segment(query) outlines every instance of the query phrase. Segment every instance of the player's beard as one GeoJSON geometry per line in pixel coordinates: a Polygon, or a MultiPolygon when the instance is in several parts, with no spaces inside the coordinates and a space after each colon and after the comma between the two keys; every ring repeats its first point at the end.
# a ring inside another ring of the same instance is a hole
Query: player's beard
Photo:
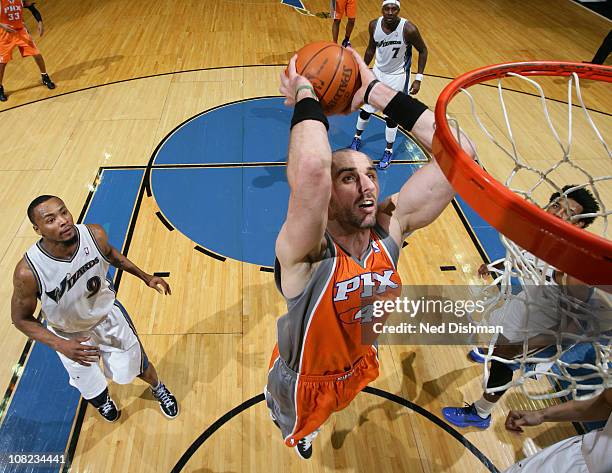
{"type": "Polygon", "coordinates": [[[349,209],[343,209],[341,221],[357,229],[366,229],[373,228],[376,223],[376,212],[364,216],[360,215],[351,208],[349,209]]]}
{"type": "Polygon", "coordinates": [[[78,240],[78,232],[74,226],[73,225],[74,232],[72,237],[71,237],[67,240],[60,241],[59,243],[64,246],[67,247],[74,245],[78,240]]]}

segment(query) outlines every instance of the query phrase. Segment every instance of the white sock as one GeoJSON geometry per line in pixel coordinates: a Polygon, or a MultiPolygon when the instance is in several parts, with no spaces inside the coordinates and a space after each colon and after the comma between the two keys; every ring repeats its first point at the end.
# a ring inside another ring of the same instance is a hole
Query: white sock
{"type": "Polygon", "coordinates": [[[385,136],[387,144],[388,143],[394,143],[396,136],[398,127],[392,128],[386,127],[385,132],[385,136]]]}
{"type": "Polygon", "coordinates": [[[369,117],[365,120],[358,116],[356,127],[357,130],[361,131],[365,130],[366,127],[369,121],[369,117]]]}
{"type": "Polygon", "coordinates": [[[492,414],[491,413],[496,404],[497,403],[487,401],[484,397],[482,397],[474,403],[475,408],[477,412],[480,417],[485,418],[492,414]]]}

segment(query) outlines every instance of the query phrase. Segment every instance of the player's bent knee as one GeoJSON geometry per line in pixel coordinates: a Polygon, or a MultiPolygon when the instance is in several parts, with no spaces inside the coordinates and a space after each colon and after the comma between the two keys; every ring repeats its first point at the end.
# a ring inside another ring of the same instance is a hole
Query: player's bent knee
{"type": "Polygon", "coordinates": [[[371,113],[366,112],[365,110],[361,109],[360,112],[359,117],[363,120],[369,120],[371,113]]]}
{"type": "Polygon", "coordinates": [[[389,128],[395,128],[399,125],[397,123],[388,117],[385,118],[386,126],[389,128]]]}
{"type": "MultiPolygon", "coordinates": [[[[513,372],[511,368],[505,363],[495,360],[491,361],[491,367],[489,377],[487,384],[487,388],[495,388],[503,386],[511,382],[513,377],[513,372]]],[[[503,395],[503,392],[496,392],[495,394],[499,395],[503,395]]]]}

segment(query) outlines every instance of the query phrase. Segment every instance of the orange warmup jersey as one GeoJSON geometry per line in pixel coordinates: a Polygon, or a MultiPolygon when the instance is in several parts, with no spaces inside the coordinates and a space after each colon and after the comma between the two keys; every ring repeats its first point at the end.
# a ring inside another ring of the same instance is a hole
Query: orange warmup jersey
{"type": "Polygon", "coordinates": [[[22,0],[0,0],[1,10],[0,19],[0,23],[7,24],[14,29],[24,29],[23,14],[23,9],[24,9],[22,0]]]}

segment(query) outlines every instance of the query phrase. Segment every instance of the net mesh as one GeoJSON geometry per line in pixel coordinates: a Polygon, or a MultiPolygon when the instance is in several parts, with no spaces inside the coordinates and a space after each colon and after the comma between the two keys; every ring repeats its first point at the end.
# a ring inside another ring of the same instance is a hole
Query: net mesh
{"type": "MultiPolygon", "coordinates": [[[[497,80],[494,87],[473,87],[464,90],[449,104],[448,119],[451,128],[463,128],[473,140],[479,135],[485,139],[476,139],[478,163],[490,174],[526,200],[575,224],[592,219],[594,224],[588,229],[608,239],[608,220],[612,195],[612,154],[605,138],[612,127],[610,116],[589,110],[583,98],[580,80],[576,74],[562,77],[533,79],[510,71],[509,76],[497,80]],[[572,199],[585,188],[593,196],[599,208],[575,214],[572,199]],[[550,99],[545,91],[545,85],[558,93],[561,81],[567,92],[564,100],[550,99]],[[520,89],[528,94],[518,94],[511,89],[520,89]]],[[[508,239],[500,236],[505,252],[504,257],[487,265],[493,280],[483,291],[487,306],[482,319],[475,322],[502,326],[504,334],[494,338],[485,350],[484,386],[487,392],[499,392],[518,385],[529,398],[541,399],[571,395],[578,399],[591,397],[612,386],[611,374],[612,306],[609,287],[594,288],[582,285],[508,239]],[[509,365],[515,372],[512,381],[504,385],[487,388],[491,359],[509,365]],[[542,389],[542,383],[530,383],[533,378],[548,377],[555,389],[542,389]]]]}

